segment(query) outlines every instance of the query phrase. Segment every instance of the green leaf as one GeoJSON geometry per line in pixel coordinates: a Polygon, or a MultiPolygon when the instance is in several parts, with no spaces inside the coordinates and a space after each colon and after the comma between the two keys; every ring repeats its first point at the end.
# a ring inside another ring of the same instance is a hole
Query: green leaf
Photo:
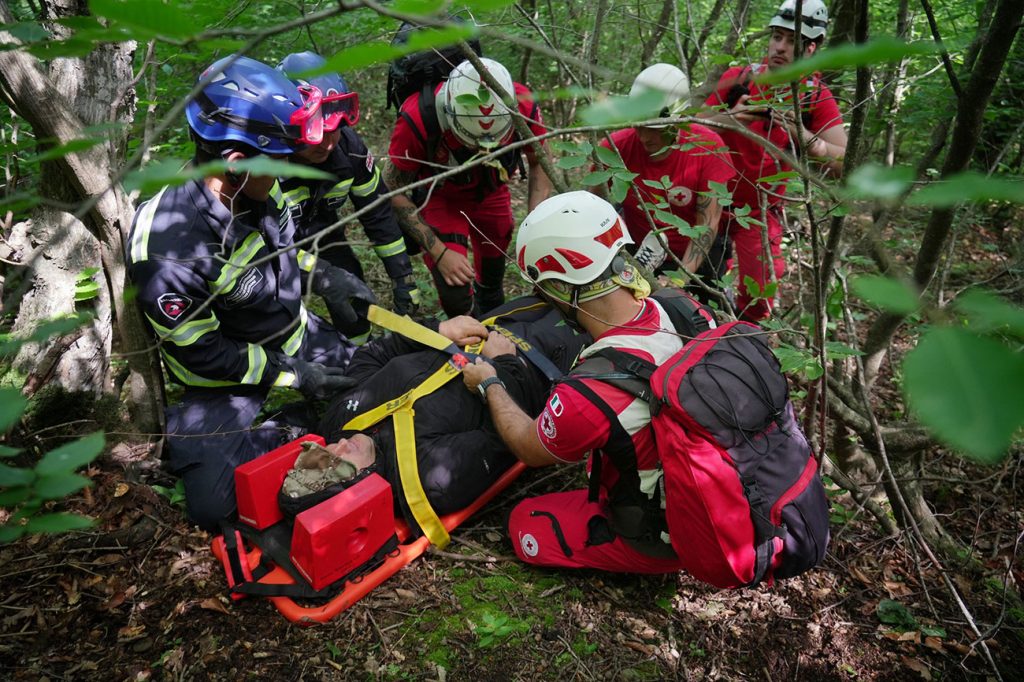
{"type": "Polygon", "coordinates": [[[927,636],[943,638],[947,637],[947,633],[944,628],[933,626],[921,626],[920,629],[921,634],[927,636]]]}
{"type": "Polygon", "coordinates": [[[408,54],[434,48],[439,48],[454,44],[461,40],[469,40],[477,33],[477,27],[470,23],[435,29],[431,28],[413,31],[405,45],[393,46],[388,43],[380,41],[362,43],[342,50],[332,57],[320,68],[302,73],[302,77],[311,77],[325,73],[338,72],[346,73],[375,64],[387,62],[408,54]]]}
{"type": "Polygon", "coordinates": [[[631,186],[631,183],[622,182],[616,179],[613,179],[610,191],[610,197],[613,203],[620,203],[624,201],[631,186]]]}
{"type": "Polygon", "coordinates": [[[904,361],[904,394],[910,407],[924,425],[944,442],[983,463],[992,464],[1001,460],[1016,432],[1024,423],[1024,356],[994,339],[978,336],[962,329],[934,328],[925,333],[915,349],[908,353],[904,361]]]}
{"type": "Polygon", "coordinates": [[[22,214],[27,212],[34,207],[42,202],[40,195],[28,192],[16,192],[2,198],[0,198],[0,210],[7,211],[17,214],[22,214]]]}
{"type": "Polygon", "coordinates": [[[104,447],[105,441],[103,432],[97,432],[63,445],[45,454],[35,468],[36,473],[41,476],[70,472],[90,462],[98,456],[104,447]]]}
{"type": "Polygon", "coordinates": [[[32,494],[32,489],[27,486],[14,488],[0,492],[0,506],[9,509],[27,500],[32,494]]]}
{"type": "Polygon", "coordinates": [[[855,277],[851,282],[851,287],[856,294],[867,302],[891,313],[907,315],[916,311],[920,305],[917,293],[908,284],[880,275],[855,277]]]}
{"type": "Polygon", "coordinates": [[[463,4],[469,10],[476,12],[483,12],[501,9],[513,4],[515,0],[469,0],[463,4]]]}
{"type": "Polygon", "coordinates": [[[790,347],[780,347],[771,349],[773,353],[780,362],[780,368],[783,373],[792,373],[800,370],[808,361],[812,359],[809,352],[800,350],[790,347]]]}
{"type": "Polygon", "coordinates": [[[596,149],[596,153],[598,158],[602,164],[609,168],[616,168],[620,169],[625,168],[625,164],[618,153],[611,149],[603,146],[598,146],[596,149]]]}
{"type": "Polygon", "coordinates": [[[970,171],[957,174],[930,184],[910,196],[907,203],[913,205],[936,207],[949,207],[968,202],[1003,201],[1020,204],[1024,203],[1024,177],[1012,176],[989,176],[983,173],[970,171]]]}
{"type": "Polygon", "coordinates": [[[658,118],[661,110],[664,105],[664,94],[658,91],[647,91],[635,97],[608,97],[586,107],[580,112],[580,120],[587,125],[612,125],[631,122],[640,122],[658,118]]]}
{"type": "Polygon", "coordinates": [[[820,71],[830,71],[845,68],[896,62],[909,56],[938,54],[943,47],[933,41],[906,42],[890,36],[882,36],[863,43],[849,43],[819,51],[810,58],[800,59],[785,67],[772,69],[755,78],[755,82],[765,84],[787,83],[820,71]]]}
{"type": "Polygon", "coordinates": [[[916,620],[906,607],[901,603],[891,599],[882,599],[876,608],[876,614],[880,621],[885,624],[892,625],[908,630],[915,630],[919,627],[916,620]]]}
{"type": "Polygon", "coordinates": [[[775,174],[758,178],[756,182],[759,183],[775,183],[799,177],[799,173],[795,171],[784,171],[775,174]]]}
{"type": "Polygon", "coordinates": [[[44,322],[38,325],[29,337],[29,341],[36,342],[45,341],[53,336],[62,335],[69,333],[89,322],[93,319],[93,315],[88,313],[78,313],[73,315],[68,315],[44,322]]]}
{"type": "Polygon", "coordinates": [[[244,159],[227,165],[234,171],[240,173],[247,173],[257,176],[287,178],[298,178],[320,180],[334,180],[334,176],[327,172],[304,164],[290,163],[288,161],[272,159],[267,156],[257,156],[259,157],[244,159]]]}
{"type": "Polygon", "coordinates": [[[90,0],[89,5],[92,15],[103,17],[136,30],[135,35],[140,38],[155,36],[162,36],[180,40],[189,38],[203,31],[202,24],[191,19],[177,4],[160,2],[159,0],[90,0]]]}
{"type": "Polygon", "coordinates": [[[86,528],[93,526],[95,521],[91,518],[76,514],[68,513],[51,513],[30,518],[25,527],[26,532],[57,533],[86,528]]]}
{"type": "Polygon", "coordinates": [[[391,7],[392,11],[402,15],[423,16],[428,17],[435,14],[442,8],[444,4],[443,0],[397,0],[391,7]]]}
{"type": "Polygon", "coordinates": [[[456,96],[456,102],[468,108],[482,104],[480,97],[474,93],[463,93],[456,96]]]}
{"type": "Polygon", "coordinates": [[[0,488],[9,488],[17,486],[27,486],[36,478],[35,473],[30,469],[13,467],[0,463],[0,488]]]}
{"type": "Polygon", "coordinates": [[[74,296],[74,301],[79,302],[87,301],[98,297],[98,295],[100,288],[98,283],[92,281],[76,284],[74,296]]]}
{"type": "Polygon", "coordinates": [[[584,186],[592,186],[606,183],[613,175],[611,171],[605,171],[593,171],[584,177],[580,183],[584,186]]]}
{"type": "Polygon", "coordinates": [[[36,495],[43,500],[60,499],[93,484],[89,479],[80,475],[71,473],[57,473],[38,477],[32,486],[36,495]]]}
{"type": "Polygon", "coordinates": [[[557,159],[555,165],[559,168],[568,170],[581,167],[587,164],[591,160],[586,156],[562,156],[557,159]]]}
{"type": "Polygon", "coordinates": [[[954,304],[956,309],[968,316],[971,321],[972,329],[979,332],[1006,331],[1019,337],[1024,337],[1024,309],[1013,305],[1001,297],[986,291],[975,289],[957,298],[954,304]]]}
{"type": "Polygon", "coordinates": [[[264,156],[231,162],[215,161],[197,166],[193,166],[179,160],[167,160],[149,164],[146,168],[129,173],[123,184],[130,191],[137,190],[144,193],[153,193],[166,186],[175,186],[182,185],[192,180],[222,173],[229,169],[239,173],[250,173],[255,176],[294,177],[313,179],[332,179],[331,175],[314,167],[277,160],[264,156]]]}
{"type": "Polygon", "coordinates": [[[18,22],[20,23],[5,24],[3,29],[19,40],[24,43],[33,43],[50,39],[51,35],[47,30],[37,23],[33,22],[18,22]]]}
{"type": "Polygon", "coordinates": [[[826,342],[825,347],[827,359],[834,359],[842,357],[858,356],[865,355],[862,351],[840,342],[826,342]]]}
{"type": "Polygon", "coordinates": [[[62,158],[68,154],[76,153],[90,148],[103,142],[103,139],[93,138],[71,140],[64,144],[52,147],[37,155],[25,158],[25,163],[34,164],[52,160],[62,158]]]}
{"type": "Polygon", "coordinates": [[[890,168],[877,164],[866,164],[859,167],[848,176],[843,192],[846,197],[854,199],[875,199],[885,201],[892,201],[898,199],[909,188],[915,177],[913,169],[905,167],[894,167],[890,168]]]}
{"type": "Polygon", "coordinates": [[[0,525],[0,544],[6,544],[12,542],[25,534],[26,528],[19,524],[14,524],[10,525],[0,525]]]}
{"type": "Polygon", "coordinates": [[[22,450],[14,448],[4,445],[0,445],[0,459],[5,458],[10,458],[15,456],[22,452],[22,450]]]}
{"type": "Polygon", "coordinates": [[[96,47],[95,43],[91,40],[76,37],[61,41],[46,41],[32,44],[26,48],[27,52],[38,59],[47,61],[63,57],[71,58],[78,57],[83,57],[91,53],[96,47]]]}
{"type": "Polygon", "coordinates": [[[19,390],[11,388],[0,388],[0,434],[6,433],[17,423],[24,411],[27,405],[27,401],[21,394],[19,390]]]}

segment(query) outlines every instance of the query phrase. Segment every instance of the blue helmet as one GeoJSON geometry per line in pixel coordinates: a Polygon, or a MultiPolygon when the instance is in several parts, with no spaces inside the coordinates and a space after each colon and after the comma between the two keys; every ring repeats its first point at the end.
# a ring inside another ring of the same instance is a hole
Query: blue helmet
{"type": "Polygon", "coordinates": [[[337,73],[328,73],[308,78],[295,78],[295,75],[321,68],[326,64],[326,60],[321,56],[311,51],[288,54],[277,66],[277,70],[282,72],[298,84],[304,85],[308,84],[316,86],[324,96],[339,94],[347,94],[351,91],[344,79],[337,73]]]}
{"type": "Polygon", "coordinates": [[[289,77],[299,86],[314,86],[322,93],[323,101],[322,105],[325,131],[333,131],[343,121],[350,125],[355,125],[359,118],[358,94],[352,91],[339,73],[333,72],[307,78],[301,76],[302,73],[322,68],[327,62],[323,57],[311,51],[288,54],[277,66],[277,69],[289,77]]]}
{"type": "Polygon", "coordinates": [[[302,135],[301,125],[296,124],[305,109],[304,99],[298,88],[278,71],[259,61],[243,56],[224,66],[231,57],[219,60],[203,71],[200,79],[223,65],[223,70],[187,104],[186,116],[193,133],[201,140],[212,143],[240,142],[266,154],[290,154],[294,152],[302,135]]]}

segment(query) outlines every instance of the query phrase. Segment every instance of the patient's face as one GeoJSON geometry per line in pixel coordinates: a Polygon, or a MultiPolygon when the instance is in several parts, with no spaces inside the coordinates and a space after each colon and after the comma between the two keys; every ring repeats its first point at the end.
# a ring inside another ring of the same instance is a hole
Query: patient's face
{"type": "Polygon", "coordinates": [[[356,434],[351,437],[326,446],[326,448],[334,454],[345,459],[353,464],[359,469],[368,468],[375,460],[375,445],[371,438],[363,434],[356,434]]]}

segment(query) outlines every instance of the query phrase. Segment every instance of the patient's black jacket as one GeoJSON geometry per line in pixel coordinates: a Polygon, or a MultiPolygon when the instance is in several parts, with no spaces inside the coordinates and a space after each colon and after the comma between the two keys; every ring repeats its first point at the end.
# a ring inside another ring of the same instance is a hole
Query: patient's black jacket
{"type": "MultiPolygon", "coordinates": [[[[422,486],[435,512],[441,515],[466,507],[478,497],[516,461],[498,435],[487,408],[476,393],[471,393],[457,376],[432,393],[419,398],[414,405],[417,458],[422,486]]],[[[349,435],[341,430],[349,420],[419,385],[450,359],[449,355],[392,333],[357,350],[346,373],[359,381],[357,385],[332,399],[319,430],[329,443],[349,435]]],[[[566,374],[580,351],[591,340],[588,334],[573,332],[556,310],[547,305],[535,310],[520,310],[538,299],[524,297],[507,303],[491,313],[499,315],[496,323],[532,344],[566,374]]],[[[511,397],[533,418],[540,414],[550,394],[550,380],[521,354],[500,356],[493,362],[511,397]]],[[[413,528],[417,526],[407,510],[396,463],[394,423],[389,417],[367,431],[377,447],[377,471],[393,486],[397,508],[413,528]]],[[[438,322],[428,323],[436,329],[438,322]]]]}

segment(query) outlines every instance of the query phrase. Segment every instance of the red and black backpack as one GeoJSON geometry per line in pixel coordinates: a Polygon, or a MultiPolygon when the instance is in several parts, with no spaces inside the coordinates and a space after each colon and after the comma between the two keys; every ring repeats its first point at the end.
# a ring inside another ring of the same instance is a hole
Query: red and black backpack
{"type": "MultiPolygon", "coordinates": [[[[686,570],[697,578],[721,588],[747,587],[800,574],[821,562],[829,539],[829,508],[814,455],[795,418],[786,380],[759,327],[740,321],[710,329],[699,303],[680,292],[655,294],[679,334],[691,339],[661,367],[616,349],[601,349],[565,379],[606,414],[612,427],[609,440],[601,452],[615,467],[619,476],[609,495],[611,530],[642,551],[663,555],[668,541],[686,570]],[[649,403],[662,476],[652,498],[641,491],[634,444],[611,408],[583,383],[582,378],[603,380],[649,403]]],[[[591,500],[599,499],[601,456],[593,458],[590,482],[591,500]]]]}

